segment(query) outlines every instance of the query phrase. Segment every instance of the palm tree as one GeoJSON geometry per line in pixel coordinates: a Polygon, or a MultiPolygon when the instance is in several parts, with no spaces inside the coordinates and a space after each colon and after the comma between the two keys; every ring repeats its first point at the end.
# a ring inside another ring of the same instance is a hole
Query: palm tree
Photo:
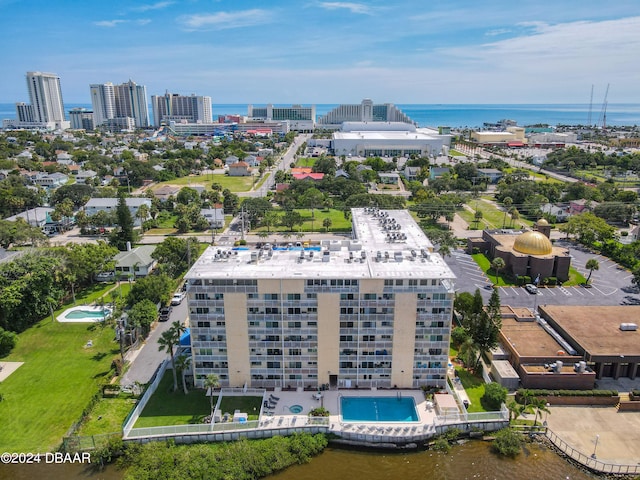
{"type": "Polygon", "coordinates": [[[506,265],[505,260],[500,257],[495,257],[492,262],[491,266],[495,272],[498,285],[500,280],[499,273],[506,265]]]}
{"type": "Polygon", "coordinates": [[[479,210],[476,210],[474,214],[474,221],[476,225],[476,229],[478,226],[478,224],[483,217],[483,212],[479,210]]]}
{"type": "Polygon", "coordinates": [[[587,286],[588,285],[591,277],[594,270],[599,270],[599,265],[598,261],[594,258],[590,259],[586,262],[586,267],[589,271],[589,275],[586,281],[587,286]]]}
{"type": "Polygon", "coordinates": [[[184,333],[185,327],[179,323],[181,322],[175,321],[168,330],[162,333],[158,341],[158,347],[159,351],[165,351],[170,355],[170,359],[172,364],[173,378],[174,383],[173,390],[177,390],[177,375],[174,354],[174,348],[179,342],[181,333],[184,333]]]}
{"type": "Polygon", "coordinates": [[[205,379],[204,384],[205,388],[210,389],[210,403],[211,417],[213,420],[214,408],[213,400],[214,396],[213,393],[214,389],[220,386],[219,378],[217,374],[208,374],[205,379]]]}
{"type": "Polygon", "coordinates": [[[189,368],[191,363],[192,358],[186,355],[182,355],[177,358],[176,365],[181,374],[182,383],[184,394],[187,395],[188,391],[186,381],[186,372],[189,368]]]}
{"type": "Polygon", "coordinates": [[[145,204],[140,205],[140,206],[136,212],[135,216],[139,221],[140,219],[141,230],[144,234],[144,222],[148,219],[150,215],[150,211],[149,207],[145,204]]]}
{"type": "Polygon", "coordinates": [[[511,225],[513,228],[515,220],[516,221],[519,220],[520,216],[518,210],[515,208],[514,207],[511,211],[510,215],[511,219],[511,225]]]}
{"type": "Polygon", "coordinates": [[[549,409],[548,409],[546,400],[538,397],[533,397],[531,400],[530,407],[535,410],[534,427],[537,426],[537,421],[538,417],[542,418],[541,412],[545,412],[550,413],[549,409]]]}
{"type": "Polygon", "coordinates": [[[506,216],[508,211],[513,203],[513,199],[510,197],[506,197],[503,199],[504,211],[503,224],[503,228],[505,227],[506,223],[506,216]]]}
{"type": "Polygon", "coordinates": [[[509,410],[510,414],[510,421],[516,421],[524,412],[526,408],[524,405],[519,404],[514,401],[512,401],[506,406],[509,410]]]}

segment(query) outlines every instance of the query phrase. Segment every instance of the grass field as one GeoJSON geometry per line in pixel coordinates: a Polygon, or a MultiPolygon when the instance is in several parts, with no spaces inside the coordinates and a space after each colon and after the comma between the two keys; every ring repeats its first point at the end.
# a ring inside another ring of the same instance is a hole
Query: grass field
{"type": "Polygon", "coordinates": [[[472,257],[485,274],[494,285],[504,286],[517,285],[506,273],[500,272],[500,275],[496,276],[495,273],[491,267],[491,263],[489,259],[482,253],[474,254],[473,253],[472,257]]]}
{"type": "Polygon", "coordinates": [[[95,406],[87,417],[78,431],[76,435],[85,436],[122,432],[122,425],[125,419],[136,403],[136,399],[129,394],[121,393],[118,397],[112,398],[102,398],[95,406]]]}
{"type": "Polygon", "coordinates": [[[315,158],[307,158],[301,157],[303,158],[298,158],[296,162],[296,167],[311,167],[315,164],[317,159],[315,158]]]}
{"type": "Polygon", "coordinates": [[[208,174],[206,175],[195,175],[183,177],[160,183],[153,187],[154,191],[159,186],[167,185],[186,186],[199,184],[204,186],[209,190],[213,182],[221,185],[223,189],[228,189],[232,192],[242,192],[249,191],[253,183],[253,176],[238,177],[234,177],[222,174],[208,174]]]}
{"type": "MultiPolygon", "coordinates": [[[[25,363],[3,382],[0,389],[4,399],[0,404],[0,451],[50,451],[56,448],[71,425],[77,420],[100,384],[107,380],[112,360],[119,356],[119,347],[114,341],[114,330],[110,327],[104,327],[100,324],[52,322],[50,316],[19,335],[18,342],[12,353],[2,361],[25,363]],[[93,347],[85,347],[90,339],[93,347]]],[[[108,297],[107,289],[113,288],[113,284],[108,285],[100,284],[85,296],[78,296],[78,303],[88,303],[104,295],[108,297]]],[[[66,305],[53,313],[57,316],[71,305],[66,305]]]]}
{"type": "Polygon", "coordinates": [[[468,409],[468,412],[483,412],[487,411],[482,404],[481,399],[485,392],[485,385],[484,380],[480,377],[473,375],[462,367],[456,367],[456,371],[467,394],[471,403],[468,409]]]}
{"type": "MultiPolygon", "coordinates": [[[[503,227],[503,222],[508,229],[513,224],[509,215],[495,207],[494,205],[484,201],[480,200],[467,203],[473,211],[465,209],[457,212],[472,228],[476,226],[474,215],[475,210],[482,211],[483,217],[478,223],[478,229],[488,228],[493,229],[503,227]]],[[[535,223],[521,216],[515,223],[515,228],[519,228],[523,225],[530,227],[535,223]]]]}
{"type": "MultiPolygon", "coordinates": [[[[134,428],[175,425],[194,424],[202,423],[204,417],[210,414],[210,399],[205,394],[205,390],[199,389],[190,390],[186,396],[181,389],[180,378],[178,392],[171,392],[173,380],[171,371],[166,371],[164,376],[136,423],[134,428]]],[[[256,420],[260,411],[262,397],[233,397],[223,397],[220,407],[221,412],[232,414],[237,409],[248,414],[248,420],[256,420]]],[[[213,398],[214,407],[217,402],[217,396],[213,398]]]]}
{"type": "MultiPolygon", "coordinates": [[[[330,218],[332,223],[329,232],[344,232],[351,231],[352,226],[350,220],[345,219],[342,211],[333,209],[327,210],[323,210],[315,209],[313,212],[314,218],[312,222],[312,211],[309,209],[295,209],[303,216],[304,222],[302,226],[296,226],[294,234],[300,231],[304,233],[309,232],[326,232],[322,222],[326,218],[330,218]]],[[[289,231],[288,227],[278,225],[270,228],[271,232],[280,234],[289,231]]],[[[260,227],[251,233],[267,231],[266,227],[260,227]]],[[[284,216],[284,212],[280,211],[279,214],[284,216]]]]}

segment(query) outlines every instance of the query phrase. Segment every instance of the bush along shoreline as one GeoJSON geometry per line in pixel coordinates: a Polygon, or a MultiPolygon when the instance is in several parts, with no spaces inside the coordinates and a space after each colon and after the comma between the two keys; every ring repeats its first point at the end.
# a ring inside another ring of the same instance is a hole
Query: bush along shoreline
{"type": "Polygon", "coordinates": [[[324,450],[328,443],[327,437],[323,434],[313,434],[300,433],[285,437],[275,437],[259,440],[241,440],[225,443],[212,443],[177,445],[172,441],[141,444],[111,444],[107,451],[99,452],[107,463],[117,456],[116,465],[125,471],[125,479],[145,480],[199,478],[210,480],[224,480],[232,478],[236,480],[252,480],[265,477],[293,465],[306,463],[324,450]]]}

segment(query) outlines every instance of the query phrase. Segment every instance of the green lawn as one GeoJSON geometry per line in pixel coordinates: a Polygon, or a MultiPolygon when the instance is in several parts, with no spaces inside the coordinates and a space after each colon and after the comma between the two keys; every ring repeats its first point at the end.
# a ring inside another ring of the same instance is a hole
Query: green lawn
{"type": "MultiPolygon", "coordinates": [[[[343,211],[334,209],[326,210],[315,209],[313,212],[314,218],[312,222],[312,213],[310,209],[296,209],[303,217],[305,221],[302,226],[296,226],[294,233],[299,231],[306,232],[326,232],[322,222],[326,218],[330,218],[332,222],[329,232],[347,232],[352,230],[351,221],[344,218],[343,211]]],[[[272,233],[282,233],[290,230],[286,227],[279,225],[270,228],[272,233]]],[[[260,227],[251,233],[257,233],[263,231],[267,231],[266,227],[260,227]]],[[[279,214],[284,216],[284,212],[280,211],[279,214]]]]}
{"type": "Polygon", "coordinates": [[[167,185],[188,186],[191,184],[195,184],[204,185],[208,190],[213,182],[221,185],[223,189],[228,189],[232,192],[240,192],[249,191],[253,183],[253,176],[234,177],[223,174],[208,174],[206,175],[195,175],[178,178],[157,184],[158,186],[167,185]]]}
{"type": "Polygon", "coordinates": [[[586,282],[586,278],[579,272],[573,267],[570,267],[569,276],[569,280],[563,283],[563,286],[576,286],[582,284],[586,282]]]}
{"type": "MultiPolygon", "coordinates": [[[[64,434],[79,417],[100,384],[107,381],[112,360],[119,356],[119,347],[114,341],[114,329],[100,324],[52,322],[49,316],[19,335],[18,343],[10,355],[2,361],[25,363],[3,382],[0,389],[4,399],[0,404],[0,451],[51,451],[59,445],[64,434]],[[93,342],[93,347],[85,347],[89,339],[93,342]]],[[[106,294],[111,285],[100,284],[95,286],[86,297],[78,295],[78,303],[87,303],[106,294]]],[[[69,305],[54,312],[55,316],[61,314],[69,305]]]]}
{"type": "Polygon", "coordinates": [[[94,407],[78,430],[77,435],[82,436],[98,435],[119,432],[121,433],[124,420],[135,405],[136,399],[129,394],[121,393],[118,397],[112,398],[102,398],[94,407]]]}
{"type": "Polygon", "coordinates": [[[487,411],[482,404],[481,399],[485,392],[485,385],[484,380],[480,377],[473,375],[462,367],[455,367],[456,371],[467,394],[471,403],[468,409],[468,412],[483,412],[487,411]]]}
{"type": "Polygon", "coordinates": [[[466,157],[467,155],[463,153],[453,149],[449,150],[449,155],[453,157],[460,156],[464,156],[466,157]]]}
{"type": "Polygon", "coordinates": [[[307,158],[301,157],[303,158],[298,158],[296,162],[296,167],[313,167],[313,166],[316,162],[317,158],[307,158]]]}
{"type": "MultiPolygon", "coordinates": [[[[169,369],[165,374],[158,387],[149,401],[136,423],[135,428],[202,423],[204,417],[210,414],[210,399],[205,395],[205,391],[201,389],[190,390],[186,397],[181,389],[180,378],[179,383],[180,389],[176,392],[171,391],[173,382],[172,374],[169,369]]],[[[232,414],[237,409],[248,414],[248,420],[258,420],[262,397],[229,397],[223,397],[220,407],[221,412],[232,414]]],[[[214,397],[213,401],[215,406],[218,397],[214,397]]]]}
{"type": "MultiPolygon", "coordinates": [[[[478,229],[491,228],[489,229],[502,228],[504,224],[507,229],[513,224],[509,215],[495,207],[494,205],[481,200],[469,202],[468,204],[473,210],[473,212],[464,209],[457,213],[472,227],[476,226],[474,215],[475,210],[482,212],[483,217],[478,223],[478,229]]],[[[523,224],[530,227],[533,225],[533,221],[526,219],[521,216],[515,223],[515,228],[520,228],[523,224]]]]}
{"type": "Polygon", "coordinates": [[[494,271],[491,267],[491,263],[489,259],[482,253],[474,254],[473,253],[472,257],[485,274],[494,285],[503,286],[509,286],[516,285],[513,279],[506,274],[501,271],[499,276],[496,275],[494,271]]]}

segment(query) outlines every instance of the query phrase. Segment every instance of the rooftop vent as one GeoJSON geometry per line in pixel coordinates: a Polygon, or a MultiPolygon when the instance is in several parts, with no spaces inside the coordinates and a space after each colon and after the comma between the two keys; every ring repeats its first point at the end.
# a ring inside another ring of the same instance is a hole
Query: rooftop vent
{"type": "Polygon", "coordinates": [[[636,331],[638,328],[637,324],[633,323],[621,323],[619,328],[620,328],[621,331],[636,331]]]}

